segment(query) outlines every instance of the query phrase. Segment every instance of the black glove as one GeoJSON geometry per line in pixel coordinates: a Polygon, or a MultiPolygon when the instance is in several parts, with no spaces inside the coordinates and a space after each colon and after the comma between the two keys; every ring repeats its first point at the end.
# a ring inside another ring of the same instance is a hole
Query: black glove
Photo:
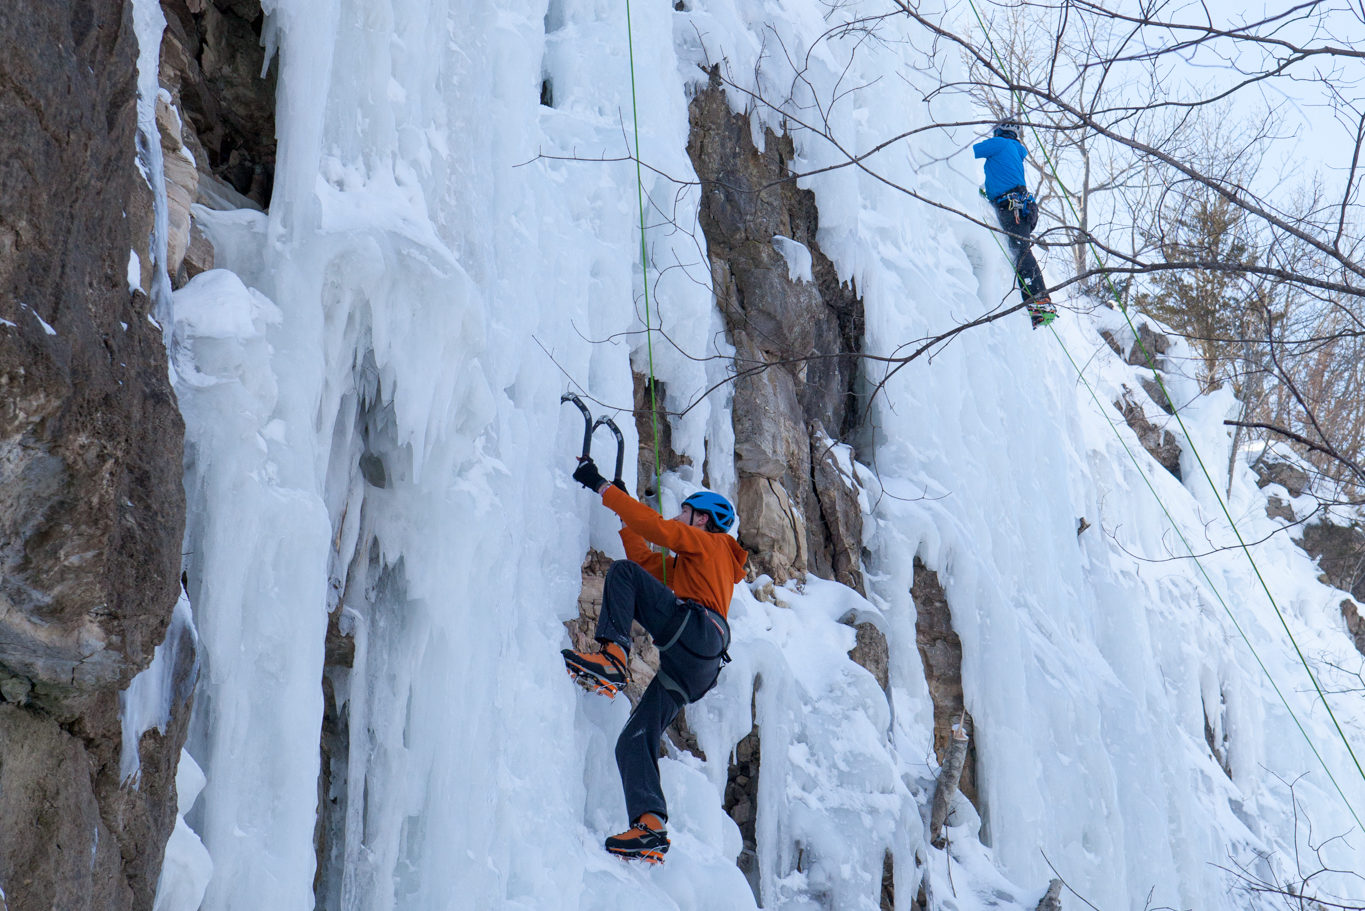
{"type": "Polygon", "coordinates": [[[601,475],[591,458],[583,459],[573,474],[573,479],[594,493],[598,492],[606,482],[605,478],[601,475]]]}
{"type": "Polygon", "coordinates": [[[630,494],[623,481],[619,479],[611,481],[612,485],[616,487],[624,493],[630,494]]]}

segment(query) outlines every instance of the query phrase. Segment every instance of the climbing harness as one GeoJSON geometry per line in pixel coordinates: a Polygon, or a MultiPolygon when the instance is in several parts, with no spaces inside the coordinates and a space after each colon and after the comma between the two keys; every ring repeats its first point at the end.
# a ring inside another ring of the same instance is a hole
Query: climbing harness
{"type": "Polygon", "coordinates": [[[1027,220],[1036,209],[1037,200],[1025,187],[1015,187],[996,197],[993,203],[996,207],[1012,214],[1015,223],[1019,224],[1023,220],[1027,220]]]}
{"type": "Polygon", "coordinates": [[[714,610],[696,601],[688,599],[678,599],[676,603],[680,618],[672,630],[655,638],[654,642],[661,656],[666,652],[676,647],[698,660],[707,662],[719,660],[715,674],[709,684],[694,699],[661,665],[656,675],[662,686],[680,700],[683,705],[698,701],[717,684],[721,669],[732,660],[728,652],[731,636],[728,622],[714,610]],[[698,623],[711,622],[721,634],[722,640],[720,651],[712,655],[699,653],[681,641],[683,633],[695,616],[698,623]]]}
{"type": "Polygon", "coordinates": [[[581,455],[577,458],[581,462],[589,460],[591,456],[592,437],[598,428],[604,426],[608,428],[615,437],[617,445],[614,474],[612,484],[623,490],[625,489],[622,474],[624,459],[624,438],[619,428],[611,418],[604,415],[594,420],[588,408],[575,393],[567,392],[561,396],[561,403],[572,402],[582,413],[585,424],[581,455]]]}
{"type": "Polygon", "coordinates": [[[681,618],[667,636],[661,635],[655,640],[655,644],[661,653],[676,646],[699,660],[709,661],[719,659],[724,663],[731,661],[728,651],[730,636],[729,623],[714,610],[694,600],[686,599],[678,599],[676,605],[680,610],[681,618]],[[711,655],[701,654],[680,641],[681,637],[694,615],[698,616],[698,622],[711,622],[722,635],[722,645],[720,651],[711,655]]]}

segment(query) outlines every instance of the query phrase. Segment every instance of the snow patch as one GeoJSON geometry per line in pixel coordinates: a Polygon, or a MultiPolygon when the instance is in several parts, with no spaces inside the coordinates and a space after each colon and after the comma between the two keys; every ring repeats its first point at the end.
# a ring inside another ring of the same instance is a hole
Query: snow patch
{"type": "Polygon", "coordinates": [[[47,335],[52,336],[57,335],[57,331],[26,303],[20,302],[19,306],[31,314],[47,335]]]}
{"type": "Polygon", "coordinates": [[[178,680],[175,673],[185,660],[179,651],[185,646],[197,653],[197,637],[188,600],[182,592],[173,610],[164,641],[155,649],[152,662],[134,678],[120,696],[120,716],[122,735],[120,762],[120,778],[123,783],[136,782],[140,769],[139,743],[143,734],[154,728],[164,733],[174,705],[188,698],[198,672],[198,654],[190,656],[191,665],[186,676],[178,680]]]}
{"type": "Polygon", "coordinates": [[[199,838],[187,824],[184,817],[190,811],[206,783],[205,776],[188,752],[182,750],[176,776],[176,787],[178,803],[176,824],[166,846],[162,867],[158,882],[153,911],[198,911],[213,873],[213,864],[208,852],[199,838]]]}
{"type": "Polygon", "coordinates": [[[813,282],[812,254],[805,245],[793,239],[780,235],[774,235],[772,239],[773,246],[784,258],[788,267],[789,278],[795,282],[813,282]]]}

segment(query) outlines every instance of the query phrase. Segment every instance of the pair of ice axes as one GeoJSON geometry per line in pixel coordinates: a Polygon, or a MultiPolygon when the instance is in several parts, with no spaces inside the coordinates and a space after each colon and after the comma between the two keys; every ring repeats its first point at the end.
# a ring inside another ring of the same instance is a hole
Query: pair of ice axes
{"type": "Polygon", "coordinates": [[[575,393],[567,392],[561,396],[561,403],[572,402],[582,413],[585,423],[583,436],[582,453],[577,459],[581,462],[591,459],[591,440],[598,427],[606,426],[615,437],[617,446],[614,477],[612,483],[624,490],[622,479],[625,446],[623,436],[619,428],[611,418],[604,415],[594,420],[588,408],[575,393]]]}

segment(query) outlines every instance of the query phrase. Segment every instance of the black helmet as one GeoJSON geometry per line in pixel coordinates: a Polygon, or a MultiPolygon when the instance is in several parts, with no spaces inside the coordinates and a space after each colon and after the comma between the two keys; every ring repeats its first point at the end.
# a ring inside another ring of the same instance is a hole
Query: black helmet
{"type": "Polygon", "coordinates": [[[1019,137],[1020,128],[1018,124],[1012,121],[1002,121],[996,125],[993,131],[993,137],[1006,137],[1017,141],[1019,137]]]}

